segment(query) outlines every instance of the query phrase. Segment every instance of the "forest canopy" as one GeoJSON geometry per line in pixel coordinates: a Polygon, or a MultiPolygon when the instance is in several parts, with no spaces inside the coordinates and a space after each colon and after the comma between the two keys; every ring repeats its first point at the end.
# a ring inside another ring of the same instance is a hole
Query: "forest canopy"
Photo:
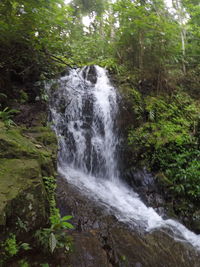
{"type": "Polygon", "coordinates": [[[140,79],[146,77],[155,87],[170,86],[170,82],[177,79],[177,72],[179,77],[187,72],[188,77],[193,76],[188,83],[194,82],[194,76],[198,79],[199,70],[200,24],[199,16],[200,8],[198,1],[173,0],[173,9],[169,10],[164,0],[155,0],[151,1],[143,0],[118,0],[113,2],[106,0],[74,0],[67,4],[62,0],[1,0],[0,5],[0,35],[1,77],[0,82],[2,90],[5,77],[7,81],[12,79],[27,80],[30,76],[37,81],[42,73],[48,76],[54,73],[57,64],[67,64],[73,66],[97,63],[119,72],[123,70],[140,73],[140,79]],[[86,27],[82,20],[87,16],[91,22],[86,27]]]}

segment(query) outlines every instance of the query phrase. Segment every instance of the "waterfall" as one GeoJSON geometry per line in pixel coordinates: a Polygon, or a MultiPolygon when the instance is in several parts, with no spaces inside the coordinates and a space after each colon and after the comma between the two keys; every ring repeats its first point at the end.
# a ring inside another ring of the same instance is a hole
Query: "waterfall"
{"type": "Polygon", "coordinates": [[[116,90],[110,83],[106,70],[98,66],[92,66],[79,69],[74,69],[57,81],[57,88],[54,86],[49,86],[51,116],[59,144],[58,161],[58,172],[72,184],[81,190],[81,192],[102,205],[119,220],[135,228],[139,227],[146,231],[152,231],[156,229],[160,229],[165,230],[172,235],[176,240],[190,244],[200,250],[200,236],[193,233],[177,221],[169,219],[165,220],[155,212],[153,208],[149,208],[142,202],[137,194],[127,185],[122,182],[119,176],[117,157],[117,151],[118,141],[116,120],[118,112],[118,96],[116,90]]]}

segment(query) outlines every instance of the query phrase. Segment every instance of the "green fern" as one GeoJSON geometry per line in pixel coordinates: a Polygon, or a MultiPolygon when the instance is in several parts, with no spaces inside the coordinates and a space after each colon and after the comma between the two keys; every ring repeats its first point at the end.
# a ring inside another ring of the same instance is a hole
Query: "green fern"
{"type": "Polygon", "coordinates": [[[11,118],[15,115],[13,114],[19,113],[19,111],[15,109],[10,109],[8,107],[4,108],[1,112],[0,110],[0,120],[2,120],[6,126],[6,127],[10,127],[11,125],[15,125],[15,124],[11,118]]]}

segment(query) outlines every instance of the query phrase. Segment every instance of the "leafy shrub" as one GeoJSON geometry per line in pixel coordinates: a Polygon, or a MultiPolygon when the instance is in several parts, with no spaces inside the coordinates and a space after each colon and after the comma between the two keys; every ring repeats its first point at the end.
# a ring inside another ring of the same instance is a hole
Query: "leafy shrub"
{"type": "Polygon", "coordinates": [[[27,243],[17,242],[16,237],[16,235],[12,233],[10,233],[7,239],[1,245],[2,252],[2,256],[1,260],[3,261],[12,257],[16,255],[21,249],[24,250],[28,250],[30,249],[30,245],[27,243]]]}
{"type": "Polygon", "coordinates": [[[56,182],[54,177],[52,176],[48,177],[43,177],[43,179],[48,198],[50,207],[50,214],[53,215],[55,213],[57,213],[55,197],[56,182]]]}
{"type": "Polygon", "coordinates": [[[51,227],[49,228],[45,228],[37,231],[35,235],[36,238],[41,247],[46,251],[50,251],[52,254],[56,248],[63,248],[66,252],[71,250],[72,248],[72,241],[70,237],[66,234],[65,230],[68,229],[72,229],[74,228],[72,224],[67,221],[73,217],[71,216],[65,216],[61,218],[60,214],[58,209],[57,208],[57,213],[54,215],[50,217],[51,223],[51,227]]]}
{"type": "Polygon", "coordinates": [[[14,234],[10,234],[8,238],[6,240],[4,245],[5,251],[7,255],[12,257],[13,256],[17,254],[19,250],[19,248],[16,241],[16,236],[14,234]]]}
{"type": "Polygon", "coordinates": [[[5,108],[1,111],[0,112],[0,120],[2,120],[6,126],[7,127],[9,127],[14,124],[13,120],[10,118],[12,118],[14,114],[18,113],[19,111],[14,109],[10,109],[7,107],[5,108]]]}
{"type": "Polygon", "coordinates": [[[194,200],[200,199],[200,151],[195,147],[187,147],[181,146],[183,147],[172,146],[171,146],[160,149],[155,151],[152,158],[151,165],[154,169],[158,168],[163,171],[173,184],[170,188],[173,191],[177,194],[188,198],[194,200]]]}
{"type": "Polygon", "coordinates": [[[50,209],[50,227],[48,228],[44,228],[37,231],[35,235],[36,239],[39,244],[43,249],[46,252],[50,251],[52,254],[56,248],[64,248],[65,251],[70,251],[72,247],[72,242],[71,238],[67,234],[65,230],[74,228],[72,224],[67,221],[73,217],[71,216],[65,216],[61,218],[60,214],[59,209],[56,208],[55,194],[56,184],[55,178],[52,176],[48,177],[43,177],[43,179],[47,193],[49,201],[50,209]]]}
{"type": "Polygon", "coordinates": [[[193,100],[184,92],[178,92],[171,96],[166,95],[162,96],[147,96],[143,102],[139,92],[133,90],[133,109],[137,117],[140,122],[137,128],[130,130],[129,135],[129,143],[140,155],[141,159],[145,160],[145,161],[153,171],[162,171],[173,184],[169,187],[174,193],[188,198],[194,201],[200,198],[200,165],[199,136],[199,111],[198,104],[193,100]]]}

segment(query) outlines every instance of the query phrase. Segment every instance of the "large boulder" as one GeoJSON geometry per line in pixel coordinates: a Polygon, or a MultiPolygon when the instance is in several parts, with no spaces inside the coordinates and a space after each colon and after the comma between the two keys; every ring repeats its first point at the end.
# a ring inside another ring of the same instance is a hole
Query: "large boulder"
{"type": "Polygon", "coordinates": [[[30,129],[24,129],[17,127],[8,129],[0,121],[0,227],[5,230],[8,226],[10,229],[15,227],[19,221],[23,223],[27,231],[35,229],[47,223],[49,215],[48,198],[43,181],[42,177],[54,175],[55,168],[54,163],[55,160],[54,149],[56,145],[56,139],[52,137],[51,130],[45,127],[30,129]],[[53,149],[49,148],[51,142],[53,149]]]}

